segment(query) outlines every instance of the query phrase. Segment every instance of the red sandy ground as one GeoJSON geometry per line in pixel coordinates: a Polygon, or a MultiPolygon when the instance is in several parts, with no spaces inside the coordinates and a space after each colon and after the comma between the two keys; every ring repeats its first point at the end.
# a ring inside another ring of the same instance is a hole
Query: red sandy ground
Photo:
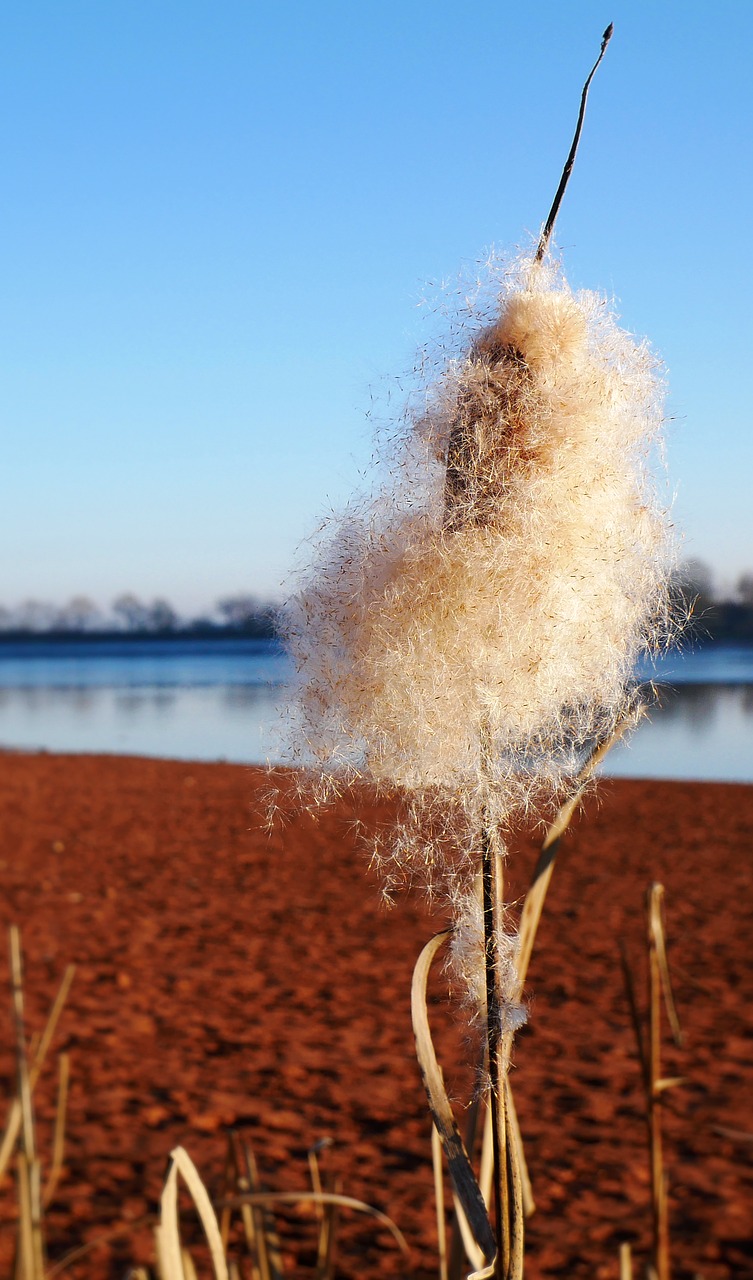
{"type": "MultiPolygon", "coordinates": [[[[386,912],[353,833],[353,805],[325,813],[317,824],[299,815],[270,839],[258,826],[258,797],[268,781],[260,770],[223,765],[7,753],[0,772],[0,873],[2,922],[23,928],[29,1031],[40,1030],[66,962],[76,961],[77,975],[54,1049],[70,1051],[72,1076],[65,1175],[47,1217],[50,1261],[78,1243],[154,1210],[170,1148],[185,1144],[213,1192],[219,1188],[228,1125],[241,1127],[268,1183],[282,1190],[307,1185],[306,1151],[318,1138],[333,1138],[330,1162],[346,1190],[391,1213],[409,1239],[412,1271],[372,1221],[347,1217],[339,1254],[339,1277],[435,1276],[436,1245],[427,1114],[413,1053],[409,1013],[410,972],[420,948],[441,923],[414,894],[386,912]]],[[[687,1047],[665,1050],[666,1072],[687,1078],[668,1098],[665,1122],[675,1279],[753,1276],[753,1142],[753,959],[751,955],[753,787],[623,781],[607,783],[568,837],[558,863],[529,980],[531,1017],[517,1044],[514,1087],[538,1208],[527,1229],[527,1277],[616,1277],[618,1243],[627,1238],[644,1261],[649,1243],[649,1189],[639,1071],[618,958],[618,939],[624,938],[644,992],[644,891],[655,878],[666,884],[670,957],[687,1047]]],[[[151,1259],[150,1230],[136,1225],[67,1270],[73,1277],[124,1277],[132,1263],[151,1259]]],[[[433,983],[432,1012],[449,1083],[461,1112],[472,1084],[458,1019],[446,1015],[441,967],[433,983]]],[[[290,1275],[307,1273],[315,1236],[311,1220],[300,1216],[282,1223],[290,1275]]],[[[0,1274],[9,1274],[16,1196],[7,1177],[0,1198],[0,1274]]],[[[52,1062],[36,1092],[40,1147],[48,1154],[56,1085],[52,1062]]],[[[531,838],[510,859],[514,889],[520,893],[536,858],[531,838]]],[[[0,1071],[7,1098],[15,1087],[9,1000],[0,1071]]],[[[390,815],[365,804],[367,826],[390,815]]],[[[8,982],[3,946],[0,982],[8,982]]]]}

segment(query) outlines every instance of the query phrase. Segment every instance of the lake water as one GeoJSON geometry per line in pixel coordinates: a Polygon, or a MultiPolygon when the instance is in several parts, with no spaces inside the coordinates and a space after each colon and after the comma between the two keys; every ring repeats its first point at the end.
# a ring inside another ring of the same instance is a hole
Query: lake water
{"type": "MultiPolygon", "coordinates": [[[[287,659],[273,643],[226,639],[213,641],[20,643],[0,645],[0,746],[33,750],[120,753],[190,759],[260,763],[279,759],[275,731],[291,672],[287,659]]],[[[612,751],[605,771],[615,775],[753,782],[753,648],[721,646],[673,656],[639,674],[662,682],[661,704],[627,744],[612,751]]]]}

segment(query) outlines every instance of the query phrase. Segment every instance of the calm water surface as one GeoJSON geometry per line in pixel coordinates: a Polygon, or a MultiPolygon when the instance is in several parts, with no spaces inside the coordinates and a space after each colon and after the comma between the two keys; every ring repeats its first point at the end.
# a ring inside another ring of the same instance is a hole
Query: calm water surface
{"type": "MultiPolygon", "coordinates": [[[[274,644],[247,640],[185,641],[163,644],[155,641],[0,645],[0,746],[13,748],[87,752],[107,752],[247,763],[276,762],[280,754],[276,730],[291,671],[287,659],[274,644]]],[[[611,753],[606,771],[615,775],[753,781],[753,649],[731,646],[710,648],[670,658],[639,674],[662,682],[661,704],[627,744],[611,753]]]]}

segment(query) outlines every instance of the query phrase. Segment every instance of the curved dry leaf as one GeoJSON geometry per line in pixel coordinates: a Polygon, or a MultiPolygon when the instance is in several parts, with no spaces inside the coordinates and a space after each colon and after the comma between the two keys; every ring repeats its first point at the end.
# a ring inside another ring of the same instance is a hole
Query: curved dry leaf
{"type": "Polygon", "coordinates": [[[178,1213],[178,1173],[182,1177],[193,1200],[207,1238],[216,1280],[228,1280],[228,1271],[218,1222],[206,1189],[192,1160],[183,1147],[177,1147],[170,1153],[170,1161],[161,1198],[161,1219],[157,1230],[162,1280],[184,1280],[178,1213]]]}
{"type": "Polygon", "coordinates": [[[426,997],[427,981],[432,962],[441,945],[449,936],[449,930],[436,935],[423,949],[414,968],[411,996],[413,1026],[416,1043],[416,1051],[431,1112],[444,1149],[453,1186],[461,1204],[474,1237],[485,1258],[493,1259],[496,1252],[496,1245],[483,1197],[455,1120],[447,1095],[430,1033],[426,997]]]}
{"type": "Polygon", "coordinates": [[[409,1254],[409,1247],[401,1231],[390,1217],[367,1203],[346,1195],[334,1192],[302,1192],[252,1192],[224,1198],[219,1203],[218,1208],[235,1208],[247,1204],[252,1206],[261,1205],[310,1203],[316,1205],[330,1205],[353,1209],[371,1216],[388,1230],[405,1256],[409,1254]]]}

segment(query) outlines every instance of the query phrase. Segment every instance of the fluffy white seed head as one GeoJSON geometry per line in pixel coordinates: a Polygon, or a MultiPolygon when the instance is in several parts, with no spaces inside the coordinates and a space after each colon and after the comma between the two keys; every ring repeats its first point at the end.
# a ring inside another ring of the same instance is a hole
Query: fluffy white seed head
{"type": "Polygon", "coordinates": [[[294,757],[329,773],[359,773],[412,792],[416,811],[427,800],[460,795],[463,814],[482,803],[502,821],[541,796],[554,796],[575,770],[580,752],[620,714],[638,653],[659,643],[666,626],[666,590],[674,553],[667,513],[658,499],[651,468],[662,421],[662,384],[650,350],[619,328],[605,301],[593,293],[573,293],[557,270],[528,261],[504,286],[497,317],[478,329],[467,352],[450,363],[401,438],[382,489],[335,520],[288,613],[287,638],[299,675],[292,726],[294,757]]]}
{"type": "MultiPolygon", "coordinates": [[[[453,902],[454,925],[450,949],[449,969],[465,995],[465,1002],[472,1021],[478,1020],[485,1027],[487,1002],[485,963],[485,939],[483,913],[478,885],[458,894],[453,902]]],[[[527,1020],[526,1008],[517,997],[518,982],[516,965],[519,947],[519,938],[512,925],[499,929],[496,940],[497,968],[501,1005],[500,1009],[501,1029],[503,1034],[516,1032],[527,1020]]]]}

